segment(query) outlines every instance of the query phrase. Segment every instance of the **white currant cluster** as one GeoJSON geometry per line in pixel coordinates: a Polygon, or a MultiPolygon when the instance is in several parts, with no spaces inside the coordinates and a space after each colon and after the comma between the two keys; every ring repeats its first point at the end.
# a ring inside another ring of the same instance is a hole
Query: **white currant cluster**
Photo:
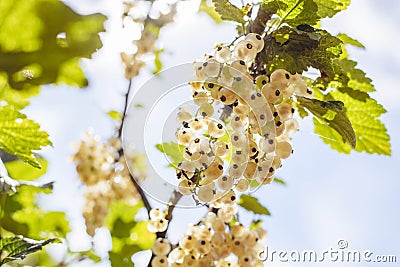
{"type": "Polygon", "coordinates": [[[180,192],[185,195],[194,194],[201,202],[210,202],[222,196],[234,187],[239,192],[247,191],[251,182],[255,180],[260,184],[269,184],[273,179],[274,172],[281,166],[281,160],[289,157],[292,152],[292,148],[290,135],[298,130],[298,122],[292,117],[295,110],[293,95],[312,97],[312,91],[308,89],[306,84],[301,75],[297,74],[293,75],[282,69],[275,70],[270,76],[264,75],[252,76],[249,70],[254,63],[256,56],[264,47],[264,40],[259,34],[250,33],[236,43],[232,49],[227,46],[218,46],[215,50],[213,55],[206,55],[202,61],[193,63],[196,76],[190,83],[193,95],[193,101],[197,107],[195,111],[191,111],[182,106],[177,115],[177,120],[181,126],[176,132],[177,142],[185,147],[182,152],[185,160],[176,166],[180,192]]]}
{"type": "Polygon", "coordinates": [[[80,180],[86,185],[84,194],[85,202],[83,209],[83,215],[85,219],[87,234],[94,235],[96,228],[103,226],[104,220],[108,212],[109,205],[114,201],[123,199],[134,203],[138,200],[139,196],[130,180],[129,171],[126,165],[125,158],[118,155],[118,151],[121,146],[119,138],[111,138],[105,143],[101,142],[99,138],[90,133],[85,133],[77,151],[73,156],[73,160],[76,164],[76,168],[80,180]]]}
{"type": "Polygon", "coordinates": [[[149,19],[148,14],[141,14],[136,11],[141,9],[140,7],[135,10],[135,7],[145,5],[146,1],[136,0],[126,1],[123,3],[124,7],[124,12],[122,17],[124,26],[126,24],[136,24],[137,27],[142,29],[140,39],[132,41],[136,48],[135,53],[129,54],[124,52],[120,53],[122,61],[125,66],[125,76],[127,79],[131,79],[139,75],[141,69],[146,66],[146,57],[155,56],[155,55],[159,49],[156,45],[158,37],[153,28],[161,28],[167,24],[173,22],[175,13],[175,4],[168,4],[169,8],[169,13],[162,13],[156,8],[156,5],[152,6],[151,1],[148,2],[149,8],[153,13],[158,12],[160,13],[159,19],[149,19]]]}
{"type": "Polygon", "coordinates": [[[221,267],[228,266],[248,267],[263,266],[262,262],[258,259],[258,255],[263,249],[263,245],[266,239],[266,232],[260,227],[250,230],[239,223],[230,225],[224,220],[225,216],[225,211],[219,212],[223,209],[218,209],[218,213],[210,212],[196,225],[190,225],[185,234],[180,240],[178,245],[171,250],[171,246],[167,240],[162,238],[157,239],[154,244],[152,249],[154,256],[152,260],[152,266],[155,267],[173,266],[171,267],[184,266],[208,267],[213,266],[221,267]]]}

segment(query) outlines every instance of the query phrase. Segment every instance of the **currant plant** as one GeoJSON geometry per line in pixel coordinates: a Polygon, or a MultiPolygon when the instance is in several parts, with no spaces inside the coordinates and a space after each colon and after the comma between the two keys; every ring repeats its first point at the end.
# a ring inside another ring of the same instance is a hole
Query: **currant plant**
{"type": "Polygon", "coordinates": [[[261,187],[272,182],[276,172],[293,152],[291,137],[299,128],[298,117],[314,116],[315,131],[327,143],[340,152],[347,153],[354,151],[390,155],[389,137],[383,124],[378,118],[385,110],[368,94],[375,90],[370,80],[348,57],[346,45],[359,43],[344,34],[334,36],[319,27],[321,19],[332,16],[349,5],[349,1],[286,1],[270,0],[238,7],[226,0],[213,0],[213,7],[203,0],[199,10],[209,14],[216,22],[229,21],[237,23],[238,36],[229,43],[217,45],[215,49],[193,64],[194,77],[190,82],[194,106],[180,106],[176,119],[180,126],[175,133],[176,145],[171,149],[168,143],[157,145],[158,149],[169,156],[177,174],[179,194],[191,196],[197,205],[204,205],[210,210],[201,221],[190,225],[178,244],[171,244],[165,239],[167,228],[165,219],[171,211],[152,210],[150,214],[151,222],[149,230],[157,233],[158,238],[153,245],[153,255],[148,266],[263,266],[256,256],[266,239],[266,232],[254,222],[252,226],[246,227],[239,222],[238,205],[257,214],[269,215],[269,211],[250,195],[252,186],[261,187]],[[308,74],[312,68],[320,72],[316,79],[308,74]]]}
{"type": "MultiPolygon", "coordinates": [[[[141,32],[141,37],[134,41],[134,53],[120,53],[128,84],[121,111],[111,110],[107,114],[116,121],[115,135],[103,139],[93,132],[84,133],[72,158],[84,190],[85,203],[82,210],[87,233],[94,238],[97,229],[104,227],[110,232],[112,245],[107,258],[101,259],[94,251],[94,247],[82,252],[73,252],[67,249],[62,261],[55,263],[45,252],[36,258],[29,258],[22,264],[36,266],[67,266],[88,258],[95,262],[107,260],[111,266],[132,266],[132,255],[143,250],[152,251],[147,266],[264,266],[258,257],[267,240],[267,232],[262,227],[262,217],[271,214],[251,193],[273,182],[285,183],[275,176],[293,152],[292,138],[301,125],[300,117],[313,116],[316,134],[335,150],[346,154],[353,151],[387,155],[391,153],[389,139],[385,127],[378,117],[387,111],[370,95],[375,89],[370,78],[348,57],[348,45],[363,47],[359,42],[344,34],[333,35],[321,28],[321,20],[346,9],[351,0],[266,0],[247,3],[224,0],[200,1],[199,12],[205,12],[217,23],[234,23],[238,32],[229,43],[219,43],[209,51],[198,51],[199,59],[192,64],[194,76],[187,82],[193,105],[181,105],[175,115],[179,126],[174,133],[175,141],[156,145],[158,150],[169,157],[177,187],[166,205],[158,207],[150,202],[140,184],[148,178],[144,159],[147,155],[122,147],[121,137],[133,84],[150,59],[154,60],[152,70],[155,75],[163,69],[160,57],[164,50],[158,43],[159,33],[166,24],[173,23],[179,1],[148,1],[132,0],[123,3],[122,24],[134,24],[141,32]],[[203,217],[187,226],[175,243],[169,234],[173,215],[186,212],[175,208],[183,198],[192,198],[194,204],[206,210],[203,217]],[[251,223],[245,223],[240,216],[241,208],[258,215],[251,223]],[[143,209],[147,212],[148,220],[141,218],[143,209]]],[[[29,97],[39,93],[40,86],[48,84],[65,84],[84,88],[88,83],[79,64],[80,58],[89,58],[102,45],[98,33],[104,30],[105,15],[79,15],[60,1],[3,1],[0,8],[0,265],[6,265],[15,260],[21,260],[51,243],[62,242],[69,246],[65,238],[70,229],[64,212],[42,210],[36,202],[36,195],[51,192],[53,183],[41,183],[34,181],[46,172],[47,161],[36,154],[39,149],[52,144],[47,133],[34,121],[27,117],[22,109],[29,104],[29,97]]]]}

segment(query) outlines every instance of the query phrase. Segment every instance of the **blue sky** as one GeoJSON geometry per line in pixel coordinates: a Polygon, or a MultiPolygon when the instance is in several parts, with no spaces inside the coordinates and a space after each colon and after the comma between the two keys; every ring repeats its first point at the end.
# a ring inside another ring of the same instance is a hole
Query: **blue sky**
{"type": "MultiPolygon", "coordinates": [[[[334,247],[339,239],[347,240],[351,249],[368,249],[377,254],[399,254],[400,242],[400,213],[398,208],[400,183],[399,176],[400,150],[398,134],[400,130],[400,112],[398,84],[400,69],[400,56],[397,45],[400,41],[400,2],[389,0],[353,0],[349,9],[322,23],[333,34],[343,32],[359,40],[366,46],[366,50],[350,49],[350,54],[373,80],[377,90],[373,95],[389,111],[382,118],[392,139],[392,156],[388,157],[355,153],[343,155],[333,151],[321,141],[319,137],[313,134],[312,121],[307,119],[300,122],[301,130],[293,139],[294,155],[287,160],[278,174],[287,182],[287,186],[273,185],[259,190],[256,194],[271,211],[272,216],[265,219],[264,226],[268,231],[268,245],[274,249],[311,249],[322,250],[334,247]]],[[[56,180],[55,194],[41,198],[46,208],[67,211],[74,231],[69,237],[76,249],[82,249],[89,244],[84,234],[84,223],[80,214],[83,203],[82,194],[83,189],[76,177],[74,166],[69,159],[74,150],[72,143],[80,139],[81,133],[90,128],[106,139],[112,133],[114,125],[105,114],[108,110],[121,108],[123,101],[122,95],[128,83],[123,78],[123,69],[118,53],[130,47],[130,37],[127,32],[121,31],[118,24],[119,11],[111,1],[98,1],[97,6],[90,1],[71,0],[67,2],[82,12],[106,11],[115,15],[115,19],[107,22],[108,33],[103,34],[104,48],[97,53],[92,61],[84,60],[82,64],[90,82],[89,88],[81,90],[76,88],[50,87],[43,88],[41,95],[33,99],[26,113],[39,122],[50,134],[55,147],[44,150],[43,155],[50,160],[49,170],[42,180],[56,180]]],[[[175,24],[166,27],[161,33],[160,40],[166,52],[162,58],[165,67],[193,61],[212,49],[215,43],[230,42],[235,33],[233,24],[216,25],[204,14],[194,14],[189,10],[194,1],[185,1],[185,13],[180,13],[175,24]]],[[[177,210],[178,226],[199,215],[192,210],[177,210]]],[[[149,75],[149,71],[134,82],[135,88],[139,87],[149,75]]],[[[174,228],[170,235],[175,239],[181,235],[180,229],[174,228]]],[[[272,263],[268,266],[287,266],[282,263],[272,263]]],[[[372,263],[367,266],[386,266],[372,263]]],[[[309,266],[297,263],[293,266],[309,266]]]]}

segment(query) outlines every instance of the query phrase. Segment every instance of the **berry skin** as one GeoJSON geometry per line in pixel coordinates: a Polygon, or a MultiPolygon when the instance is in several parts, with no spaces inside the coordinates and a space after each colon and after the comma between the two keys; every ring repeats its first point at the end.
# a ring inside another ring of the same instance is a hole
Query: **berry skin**
{"type": "Polygon", "coordinates": [[[291,155],[292,151],[292,147],[290,143],[285,141],[282,141],[277,143],[276,152],[275,152],[278,157],[285,159],[289,157],[291,155]]]}
{"type": "Polygon", "coordinates": [[[152,209],[149,214],[150,219],[152,220],[156,220],[164,218],[164,213],[159,209],[152,209]]]}
{"type": "Polygon", "coordinates": [[[201,105],[199,109],[199,114],[204,117],[209,117],[213,115],[214,111],[214,110],[213,106],[209,103],[205,103],[201,105]]]}
{"type": "Polygon", "coordinates": [[[158,238],[153,245],[152,250],[153,254],[159,256],[163,256],[167,255],[170,251],[171,250],[171,246],[167,240],[163,238],[158,238]]]}
{"type": "Polygon", "coordinates": [[[269,81],[268,76],[264,75],[261,75],[257,76],[255,81],[257,88],[261,90],[264,85],[266,85],[269,81]]]}
{"type": "Polygon", "coordinates": [[[254,60],[256,56],[258,51],[257,50],[258,46],[253,42],[249,40],[242,40],[237,43],[234,49],[233,53],[235,57],[246,62],[250,62],[254,60]]]}
{"type": "Polygon", "coordinates": [[[236,190],[238,190],[240,192],[246,192],[248,190],[249,186],[249,181],[247,179],[243,179],[243,177],[241,180],[240,178],[235,186],[236,190]]]}
{"type": "Polygon", "coordinates": [[[232,188],[233,184],[233,179],[229,176],[225,176],[227,175],[220,177],[218,180],[218,186],[221,190],[226,191],[232,188]]]}
{"type": "Polygon", "coordinates": [[[226,132],[223,123],[218,122],[214,121],[210,121],[208,125],[208,131],[209,135],[215,138],[219,138],[223,136],[225,133],[226,132]]]}
{"type": "Polygon", "coordinates": [[[151,264],[152,266],[153,267],[168,267],[168,261],[166,256],[155,256],[152,260],[151,264]]]}
{"type": "Polygon", "coordinates": [[[214,56],[217,61],[221,63],[224,63],[230,60],[231,56],[231,53],[229,48],[225,46],[218,46],[216,50],[214,56]]]}
{"type": "Polygon", "coordinates": [[[209,203],[214,197],[214,190],[213,186],[205,185],[206,186],[201,186],[198,190],[197,194],[200,201],[209,203]]]}
{"type": "Polygon", "coordinates": [[[250,33],[244,38],[249,41],[250,41],[256,45],[256,49],[258,53],[259,52],[264,48],[264,41],[262,37],[258,34],[254,33],[250,33]]]}

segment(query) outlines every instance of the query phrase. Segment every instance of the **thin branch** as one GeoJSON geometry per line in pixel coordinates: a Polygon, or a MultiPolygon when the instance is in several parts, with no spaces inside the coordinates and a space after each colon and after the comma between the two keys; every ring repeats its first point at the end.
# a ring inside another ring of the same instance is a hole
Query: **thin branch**
{"type": "Polygon", "coordinates": [[[267,12],[263,10],[262,6],[260,6],[256,17],[254,21],[251,23],[250,28],[250,32],[256,33],[261,35],[264,33],[266,26],[267,22],[271,19],[272,14],[267,12]]]}
{"type": "Polygon", "coordinates": [[[136,179],[130,173],[130,179],[132,182],[136,190],[139,194],[148,213],[149,213],[152,208],[150,203],[148,199],[146,194],[138,183],[136,179]]]}
{"type": "Polygon", "coordinates": [[[122,131],[125,119],[128,106],[129,99],[129,95],[131,90],[132,84],[132,79],[129,79],[128,88],[124,97],[125,98],[124,105],[124,110],[123,108],[121,123],[118,129],[118,137],[120,138],[122,135],[122,131]]]}
{"type": "MultiPolygon", "coordinates": [[[[174,190],[174,191],[171,195],[168,205],[167,214],[165,218],[169,222],[171,221],[173,216],[172,215],[174,209],[176,205],[182,197],[183,195],[178,191],[174,190]]],[[[157,233],[157,238],[162,237],[160,238],[165,238],[168,230],[168,226],[167,229],[163,232],[161,232],[157,233]]],[[[169,227],[169,224],[168,225],[169,227]]]]}
{"type": "MultiPolygon", "coordinates": [[[[124,126],[129,101],[129,97],[132,86],[132,79],[130,79],[129,82],[127,90],[125,94],[124,106],[122,116],[121,123],[118,129],[118,138],[121,138],[122,134],[123,124],[124,126]]],[[[146,194],[131,173],[130,174],[130,179],[132,182],[136,190],[139,194],[148,213],[149,213],[152,208],[150,204],[146,194]]],[[[124,152],[123,153],[122,145],[121,147],[118,151],[118,153],[119,157],[123,156],[124,152]]]]}

